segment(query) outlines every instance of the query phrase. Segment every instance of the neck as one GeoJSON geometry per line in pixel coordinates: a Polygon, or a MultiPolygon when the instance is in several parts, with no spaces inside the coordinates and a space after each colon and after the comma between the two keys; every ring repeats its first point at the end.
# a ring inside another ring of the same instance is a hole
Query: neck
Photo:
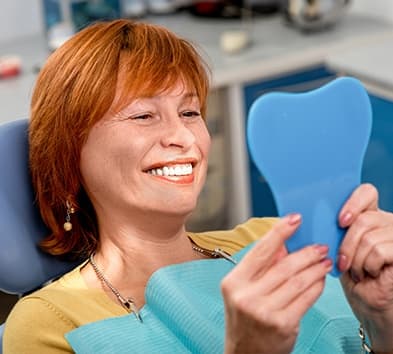
{"type": "Polygon", "coordinates": [[[164,219],[153,218],[148,222],[133,217],[131,223],[127,219],[125,223],[118,219],[113,222],[99,225],[100,245],[96,253],[104,258],[106,254],[110,254],[110,260],[114,256],[113,252],[122,258],[124,262],[128,263],[143,260],[143,262],[150,261],[165,264],[166,260],[171,263],[184,259],[187,260],[187,255],[190,255],[190,243],[185,230],[184,218],[173,218],[173,221],[167,217],[164,219]]]}
{"type": "Polygon", "coordinates": [[[150,273],[161,267],[169,264],[183,262],[192,259],[193,254],[191,244],[184,229],[180,229],[175,233],[164,236],[161,233],[156,235],[135,232],[131,234],[123,231],[115,236],[100,236],[100,245],[96,252],[96,259],[100,258],[103,263],[105,260],[108,266],[114,263],[115,258],[122,263],[128,268],[132,265],[137,269],[150,273]]]}
{"type": "MultiPolygon", "coordinates": [[[[108,228],[100,227],[100,245],[95,254],[95,260],[99,268],[123,296],[132,296],[135,300],[137,306],[141,306],[144,302],[144,293],[147,282],[153,273],[163,266],[184,262],[204,257],[192,250],[190,241],[187,236],[184,224],[173,225],[164,225],[159,229],[153,229],[150,224],[150,229],[140,229],[134,225],[126,227],[108,228]]],[[[85,279],[89,287],[103,288],[109,296],[114,297],[102,285],[91,266],[89,265],[82,270],[82,275],[85,279]]]]}

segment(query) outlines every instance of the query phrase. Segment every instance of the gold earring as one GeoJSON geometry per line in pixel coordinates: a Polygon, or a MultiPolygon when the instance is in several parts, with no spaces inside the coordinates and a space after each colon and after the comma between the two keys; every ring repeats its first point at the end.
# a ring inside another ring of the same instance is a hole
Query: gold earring
{"type": "Polygon", "coordinates": [[[71,214],[75,213],[75,209],[71,206],[70,202],[67,199],[66,203],[66,207],[67,207],[65,220],[66,220],[64,224],[63,225],[64,230],[67,232],[72,230],[71,215],[71,214]]]}

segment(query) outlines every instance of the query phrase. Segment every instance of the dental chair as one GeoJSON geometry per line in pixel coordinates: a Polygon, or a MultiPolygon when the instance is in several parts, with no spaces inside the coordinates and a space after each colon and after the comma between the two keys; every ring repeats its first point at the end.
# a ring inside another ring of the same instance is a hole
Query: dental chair
{"type": "MultiPolygon", "coordinates": [[[[28,119],[22,119],[0,124],[0,131],[0,245],[0,290],[6,293],[22,296],[39,288],[50,280],[63,274],[75,267],[75,263],[61,261],[43,252],[38,248],[37,244],[48,232],[40,217],[38,210],[35,205],[34,198],[28,167],[28,119]]],[[[0,354],[2,353],[2,340],[4,328],[4,323],[0,327],[0,354]]]]}

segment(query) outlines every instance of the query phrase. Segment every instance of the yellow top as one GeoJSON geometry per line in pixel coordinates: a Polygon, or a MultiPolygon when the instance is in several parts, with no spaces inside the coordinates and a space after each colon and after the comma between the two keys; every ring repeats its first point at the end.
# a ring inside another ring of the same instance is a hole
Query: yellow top
{"type": "MultiPolygon", "coordinates": [[[[6,322],[3,343],[3,354],[49,354],[74,353],[65,338],[64,334],[82,325],[107,318],[123,315],[127,312],[123,307],[110,299],[103,290],[88,288],[81,275],[79,266],[59,279],[39,290],[19,300],[11,312],[6,322]]],[[[211,250],[218,247],[232,254],[258,239],[270,229],[276,218],[253,218],[229,231],[216,231],[200,233],[189,233],[189,235],[197,245],[211,250]]]]}

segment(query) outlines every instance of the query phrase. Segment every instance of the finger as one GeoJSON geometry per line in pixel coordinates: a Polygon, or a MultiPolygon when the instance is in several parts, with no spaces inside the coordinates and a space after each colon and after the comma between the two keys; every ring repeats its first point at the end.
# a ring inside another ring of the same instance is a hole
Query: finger
{"type": "Polygon", "coordinates": [[[358,282],[363,279],[366,273],[370,273],[368,267],[369,269],[370,264],[366,263],[366,259],[372,254],[379,259],[373,260],[372,264],[371,269],[374,274],[379,273],[379,269],[375,268],[376,264],[384,261],[385,260],[378,257],[381,245],[389,242],[393,242],[391,234],[392,230],[390,226],[390,228],[378,228],[366,233],[361,239],[357,252],[356,252],[351,265],[351,273],[358,282]]]}
{"type": "Polygon", "coordinates": [[[301,294],[284,309],[278,311],[278,316],[282,315],[281,316],[288,325],[292,326],[296,323],[292,321],[300,322],[300,321],[306,313],[321,295],[324,288],[325,282],[325,278],[322,279],[314,283],[305,291],[301,294]]]}
{"type": "Polygon", "coordinates": [[[259,294],[268,294],[272,292],[277,288],[289,282],[305,269],[306,269],[318,264],[325,259],[328,253],[328,246],[324,245],[312,245],[295,252],[291,253],[271,267],[256,284],[259,284],[257,290],[259,294]]]}
{"type": "Polygon", "coordinates": [[[393,300],[392,295],[393,271],[392,266],[390,265],[382,268],[379,276],[374,278],[370,277],[365,278],[363,281],[355,282],[349,272],[344,273],[341,280],[347,299],[355,311],[361,313],[365,306],[373,312],[380,312],[391,306],[393,300]]]}
{"type": "Polygon", "coordinates": [[[351,266],[356,253],[359,251],[358,248],[363,236],[367,233],[379,227],[385,227],[388,223],[381,212],[377,211],[366,211],[359,215],[354,222],[348,229],[342,242],[339,250],[338,263],[338,267],[341,272],[347,271],[351,266]]]}
{"type": "Polygon", "coordinates": [[[347,298],[349,298],[353,292],[353,289],[356,284],[353,278],[351,277],[350,272],[351,271],[345,271],[347,272],[342,273],[340,277],[340,281],[344,290],[346,294],[347,298]]]}
{"type": "MultiPolygon", "coordinates": [[[[277,310],[288,307],[292,302],[296,301],[298,297],[304,295],[313,284],[322,280],[332,268],[332,261],[329,259],[324,259],[302,270],[289,278],[279,286],[266,292],[262,298],[264,298],[263,303],[267,308],[277,310]]],[[[254,294],[255,298],[261,297],[261,293],[268,291],[267,290],[264,285],[265,280],[263,277],[258,285],[253,287],[252,291],[254,294]]]]}
{"type": "MultiPolygon", "coordinates": [[[[388,265],[393,264],[393,240],[386,238],[381,238],[381,240],[372,247],[370,251],[367,255],[364,261],[363,268],[371,277],[377,278],[380,274],[383,269],[388,265]]],[[[384,234],[385,235],[386,230],[381,230],[384,234]]],[[[389,232],[393,231],[391,228],[389,232]]]]}
{"type": "Polygon", "coordinates": [[[294,233],[301,223],[301,214],[291,214],[283,218],[273,225],[272,229],[260,240],[257,243],[244,257],[240,263],[234,268],[230,274],[230,278],[235,278],[237,282],[242,280],[247,282],[255,276],[255,274],[261,274],[269,268],[273,262],[279,258],[278,256],[283,249],[285,241],[294,233]]]}
{"type": "Polygon", "coordinates": [[[279,261],[283,258],[287,256],[288,255],[288,251],[285,245],[282,245],[281,247],[276,254],[274,260],[273,258],[273,263],[275,263],[279,261]]]}
{"type": "Polygon", "coordinates": [[[348,199],[343,206],[339,214],[339,223],[341,227],[348,227],[363,211],[368,210],[378,210],[378,192],[376,188],[371,184],[367,183],[368,184],[362,184],[356,188],[348,199]]]}

